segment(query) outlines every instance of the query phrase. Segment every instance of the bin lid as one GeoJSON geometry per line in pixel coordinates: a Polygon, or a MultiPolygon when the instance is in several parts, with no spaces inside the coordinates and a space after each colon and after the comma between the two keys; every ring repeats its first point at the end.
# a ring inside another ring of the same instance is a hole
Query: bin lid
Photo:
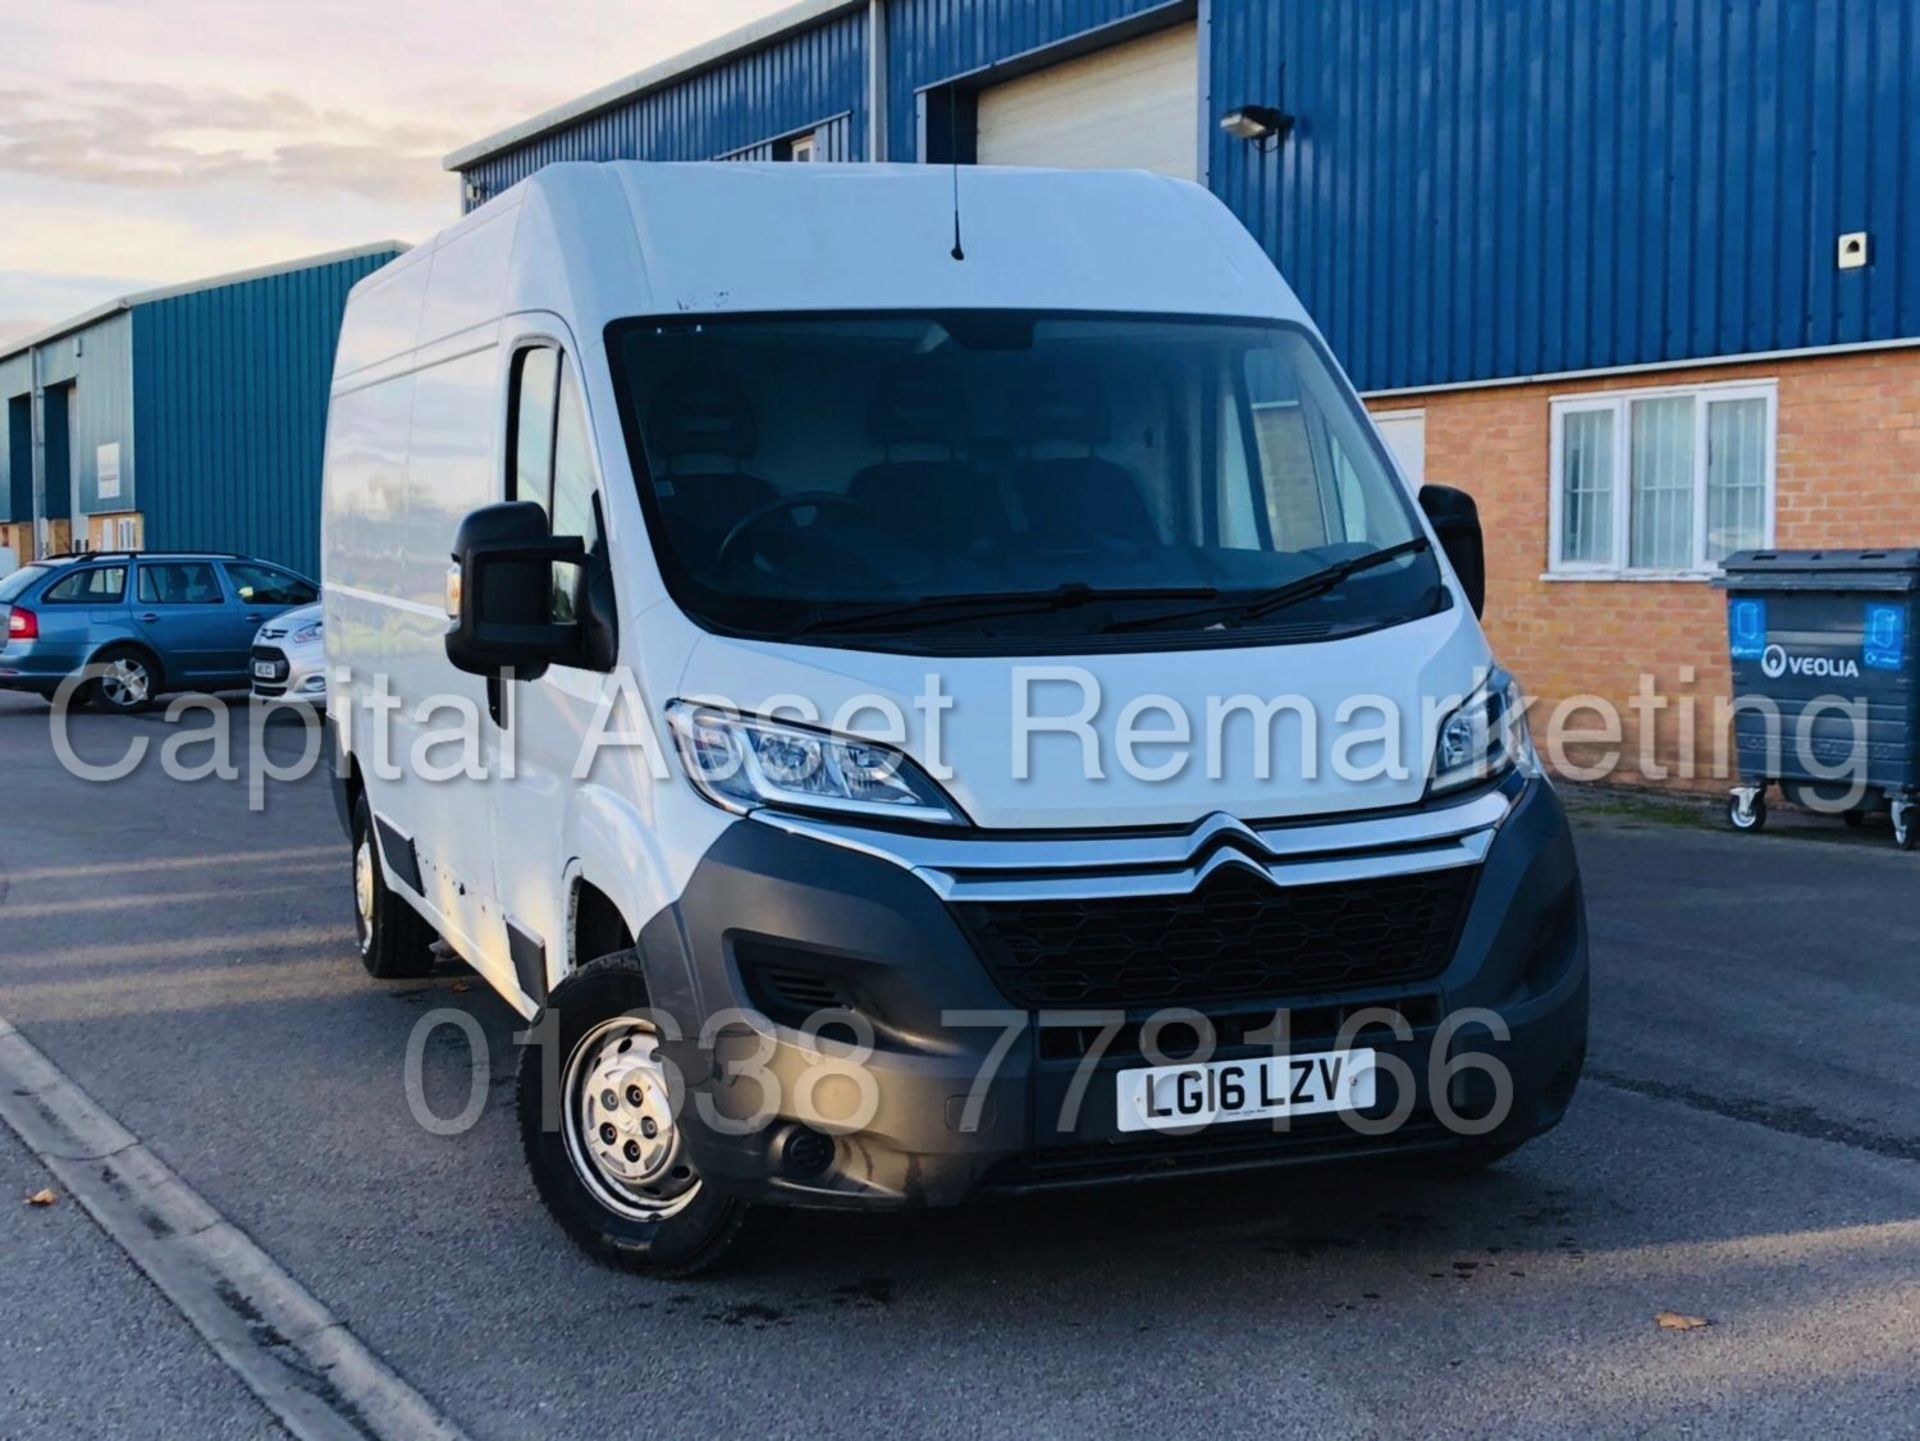
{"type": "Polygon", "coordinates": [[[1875,549],[1751,550],[1734,554],[1722,561],[1723,574],[1714,578],[1716,588],[1746,591],[1769,590],[1865,590],[1896,593],[1920,591],[1920,548],[1875,549]]]}

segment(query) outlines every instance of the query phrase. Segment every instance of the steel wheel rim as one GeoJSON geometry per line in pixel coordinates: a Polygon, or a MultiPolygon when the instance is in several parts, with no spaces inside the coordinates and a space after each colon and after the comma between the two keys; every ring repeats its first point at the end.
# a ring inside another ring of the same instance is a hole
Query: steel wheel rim
{"type": "Polygon", "coordinates": [[[577,1176],[604,1207],[629,1219],[652,1222],[667,1219],[688,1207],[699,1193],[701,1181],[684,1158],[680,1131],[674,1119],[665,1069],[658,1055],[658,1037],[650,1027],[624,1015],[602,1022],[590,1029],[572,1049],[562,1079],[562,1131],[568,1156],[577,1176]]]}
{"type": "Polygon", "coordinates": [[[363,837],[356,848],[354,859],[354,881],[357,929],[360,948],[363,953],[370,948],[372,937],[376,874],[374,865],[371,840],[363,837]]]}
{"type": "Polygon", "coordinates": [[[138,704],[147,700],[150,690],[150,679],[144,665],[124,657],[113,660],[108,666],[101,682],[103,692],[113,704],[122,706],[138,704]]]}

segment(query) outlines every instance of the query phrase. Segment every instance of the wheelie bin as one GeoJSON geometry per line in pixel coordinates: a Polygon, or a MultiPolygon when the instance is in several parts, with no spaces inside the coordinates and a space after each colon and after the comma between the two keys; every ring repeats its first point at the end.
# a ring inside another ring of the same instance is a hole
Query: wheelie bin
{"type": "Polygon", "coordinates": [[[1883,805],[1890,814],[1895,842],[1907,850],[1920,841],[1920,693],[1915,666],[1916,621],[1920,619],[1920,549],[1749,551],[1730,556],[1715,584],[1726,591],[1735,711],[1733,737],[1740,784],[1733,789],[1727,816],[1736,830],[1753,831],[1765,825],[1767,790],[1775,785],[1790,800],[1856,823],[1883,805]]]}

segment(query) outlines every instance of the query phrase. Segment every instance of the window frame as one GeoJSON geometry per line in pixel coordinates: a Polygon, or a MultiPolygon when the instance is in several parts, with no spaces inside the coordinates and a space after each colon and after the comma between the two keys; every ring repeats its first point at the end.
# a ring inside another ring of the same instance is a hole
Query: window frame
{"type": "Polygon", "coordinates": [[[1549,522],[1547,566],[1543,580],[1618,580],[1623,581],[1710,580],[1721,572],[1720,562],[1706,555],[1709,482],[1709,407],[1715,403],[1759,400],[1765,403],[1763,467],[1763,530],[1758,549],[1775,545],[1777,488],[1778,378],[1584,392],[1550,397],[1549,522]],[[1691,554],[1688,565],[1680,567],[1633,566],[1630,562],[1632,538],[1632,409],[1639,402],[1686,397],[1694,402],[1691,554]],[[1570,561],[1563,559],[1566,499],[1563,470],[1567,416],[1597,413],[1612,416],[1612,474],[1610,555],[1599,561],[1570,561]]]}
{"type": "Polygon", "coordinates": [[[291,609],[317,603],[320,597],[320,587],[304,576],[285,567],[262,561],[224,557],[216,568],[222,576],[235,604],[244,606],[281,607],[291,609]],[[250,600],[241,594],[241,581],[232,573],[235,566],[267,571],[287,581],[311,589],[314,593],[309,600],[293,602],[250,600]]]}
{"type": "MultiPolygon", "coordinates": [[[[586,369],[569,338],[542,328],[516,336],[507,347],[504,393],[505,433],[498,474],[501,495],[510,502],[532,499],[520,493],[520,431],[526,360],[536,352],[549,351],[555,358],[545,460],[545,492],[536,500],[546,515],[549,532],[555,534],[563,424],[571,391],[572,411],[581,431],[590,477],[587,496],[589,532],[581,537],[590,551],[603,543],[607,525],[604,500],[605,478],[595,437],[586,369]]],[[[569,623],[581,623],[577,616],[569,623]]]]}
{"type": "Polygon", "coordinates": [[[197,609],[228,604],[238,597],[237,585],[225,573],[223,567],[210,560],[176,559],[143,559],[135,565],[134,587],[134,603],[138,606],[177,607],[183,609],[197,609]],[[149,600],[142,594],[146,576],[164,569],[182,568],[202,566],[212,579],[216,594],[212,600],[184,601],[149,600]]]}
{"type": "Polygon", "coordinates": [[[116,564],[85,565],[50,582],[40,594],[38,604],[62,606],[109,606],[127,604],[128,586],[132,567],[123,563],[116,564]],[[89,576],[116,570],[120,571],[120,589],[115,596],[99,596],[84,594],[71,597],[58,596],[53,593],[61,587],[89,576]]]}
{"type": "Polygon", "coordinates": [[[542,334],[530,334],[515,341],[508,355],[505,413],[505,438],[502,469],[502,494],[508,502],[532,499],[521,494],[521,478],[519,473],[521,416],[525,366],[535,352],[550,351],[554,357],[553,393],[548,410],[549,425],[546,448],[545,494],[537,501],[552,519],[551,504],[558,435],[557,430],[560,377],[566,366],[568,351],[559,339],[542,334]]]}

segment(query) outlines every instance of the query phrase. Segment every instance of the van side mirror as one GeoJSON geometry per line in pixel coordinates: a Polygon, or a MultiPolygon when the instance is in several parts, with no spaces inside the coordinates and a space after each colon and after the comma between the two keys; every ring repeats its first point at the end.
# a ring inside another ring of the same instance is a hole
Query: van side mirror
{"type": "Polygon", "coordinates": [[[1476,616],[1484,612],[1486,577],[1483,534],[1475,501],[1467,492],[1453,487],[1429,484],[1420,488],[1419,501],[1437,536],[1476,616]]]}
{"type": "Polygon", "coordinates": [[[576,662],[585,650],[582,625],[553,620],[557,566],[574,569],[575,615],[582,613],[579,602],[586,574],[587,548],[581,537],[553,538],[544,508],[532,502],[508,502],[484,507],[468,515],[457,530],[448,582],[447,609],[451,625],[444,641],[449,662],[460,671],[494,678],[511,669],[517,679],[538,679],[551,664],[576,662]]]}

